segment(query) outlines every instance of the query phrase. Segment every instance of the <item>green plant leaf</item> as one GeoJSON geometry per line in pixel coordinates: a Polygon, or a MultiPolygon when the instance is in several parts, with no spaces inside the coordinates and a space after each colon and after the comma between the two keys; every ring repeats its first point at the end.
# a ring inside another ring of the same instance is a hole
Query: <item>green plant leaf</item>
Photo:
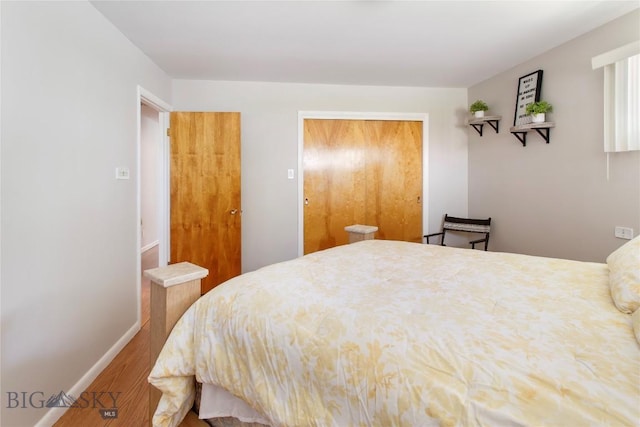
{"type": "Polygon", "coordinates": [[[487,111],[489,108],[487,104],[484,101],[480,100],[476,100],[475,102],[470,105],[469,110],[471,113],[475,113],[477,111],[487,111]]]}
{"type": "Polygon", "coordinates": [[[553,106],[549,103],[546,101],[539,101],[527,105],[526,109],[526,113],[529,114],[538,114],[552,112],[553,110],[553,106]]]}

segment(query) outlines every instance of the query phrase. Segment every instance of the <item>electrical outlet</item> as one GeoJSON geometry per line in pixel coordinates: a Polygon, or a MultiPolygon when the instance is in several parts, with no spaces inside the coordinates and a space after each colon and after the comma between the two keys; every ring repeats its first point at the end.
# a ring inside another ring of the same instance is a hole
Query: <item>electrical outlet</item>
{"type": "Polygon", "coordinates": [[[630,240],[634,237],[634,231],[632,228],[617,226],[615,228],[615,237],[623,239],[630,240]]]}

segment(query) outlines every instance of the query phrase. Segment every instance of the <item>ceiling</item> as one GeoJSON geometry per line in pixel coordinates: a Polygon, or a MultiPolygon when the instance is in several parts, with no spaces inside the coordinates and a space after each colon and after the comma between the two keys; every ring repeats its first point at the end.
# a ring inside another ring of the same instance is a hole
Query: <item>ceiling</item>
{"type": "Polygon", "coordinates": [[[172,78],[187,79],[440,87],[469,87],[639,7],[640,1],[288,1],[175,1],[91,1],[98,10],[172,78]]]}

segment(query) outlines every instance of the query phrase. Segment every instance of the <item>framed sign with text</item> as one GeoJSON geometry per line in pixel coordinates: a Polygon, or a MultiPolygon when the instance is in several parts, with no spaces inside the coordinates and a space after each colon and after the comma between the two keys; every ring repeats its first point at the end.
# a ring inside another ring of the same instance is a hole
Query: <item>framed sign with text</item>
{"type": "Polygon", "coordinates": [[[531,123],[531,116],[526,113],[526,108],[528,104],[539,101],[540,100],[543,71],[541,69],[520,78],[518,86],[514,122],[514,126],[522,125],[531,123]]]}

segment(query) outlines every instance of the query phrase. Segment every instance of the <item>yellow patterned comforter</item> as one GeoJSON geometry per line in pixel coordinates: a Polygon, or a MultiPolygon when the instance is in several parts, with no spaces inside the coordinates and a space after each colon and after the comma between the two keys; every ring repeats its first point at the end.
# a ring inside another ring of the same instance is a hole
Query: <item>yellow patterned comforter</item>
{"type": "Polygon", "coordinates": [[[632,332],[631,317],[617,310],[610,299],[607,265],[392,241],[371,240],[338,247],[250,272],[222,284],[197,301],[176,325],[148,379],[164,393],[153,421],[156,426],[175,426],[193,403],[193,375],[201,382],[220,385],[249,404],[277,426],[640,426],[640,348],[632,332]]]}

